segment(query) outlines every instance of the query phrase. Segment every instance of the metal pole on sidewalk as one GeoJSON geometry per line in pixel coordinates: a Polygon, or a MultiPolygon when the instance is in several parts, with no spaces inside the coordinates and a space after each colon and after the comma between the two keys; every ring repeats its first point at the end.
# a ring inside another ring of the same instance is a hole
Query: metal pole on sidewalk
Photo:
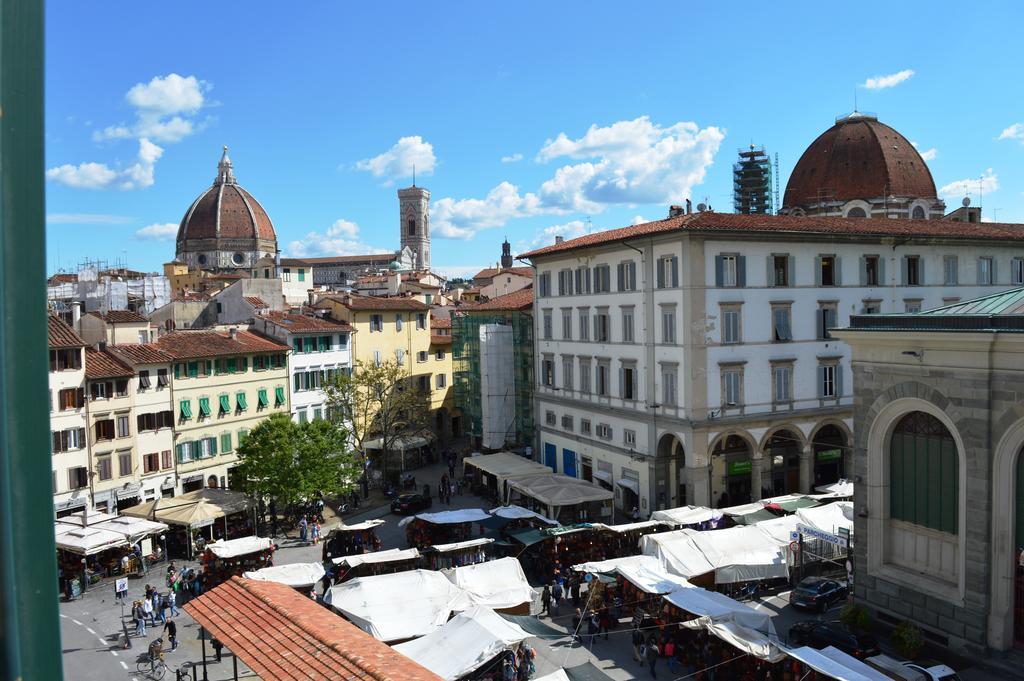
{"type": "Polygon", "coordinates": [[[201,626],[200,630],[202,650],[203,681],[208,681],[208,677],[206,653],[206,648],[205,644],[206,640],[206,635],[205,628],[201,626]]]}
{"type": "Polygon", "coordinates": [[[232,651],[233,667],[233,677],[234,681],[238,681],[238,673],[237,656],[232,651]]]}

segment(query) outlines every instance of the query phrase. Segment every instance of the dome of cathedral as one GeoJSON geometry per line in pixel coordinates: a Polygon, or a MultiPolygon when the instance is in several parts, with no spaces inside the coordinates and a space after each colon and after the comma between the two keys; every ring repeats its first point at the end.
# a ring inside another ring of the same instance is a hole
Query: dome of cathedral
{"type": "Polygon", "coordinates": [[[936,199],[937,195],[935,184],[927,164],[907,138],[872,115],[856,112],[838,119],[835,124],[814,140],[799,159],[789,179],[782,202],[785,211],[831,202],[866,201],[886,197],[897,197],[901,199],[936,199]]]}

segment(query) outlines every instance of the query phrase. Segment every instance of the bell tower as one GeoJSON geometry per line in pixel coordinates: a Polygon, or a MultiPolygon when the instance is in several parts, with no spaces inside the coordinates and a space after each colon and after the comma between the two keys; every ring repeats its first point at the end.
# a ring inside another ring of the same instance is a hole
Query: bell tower
{"type": "Polygon", "coordinates": [[[414,255],[414,268],[420,270],[430,270],[429,199],[431,194],[427,189],[414,186],[397,190],[400,204],[400,243],[402,248],[408,246],[414,255]]]}

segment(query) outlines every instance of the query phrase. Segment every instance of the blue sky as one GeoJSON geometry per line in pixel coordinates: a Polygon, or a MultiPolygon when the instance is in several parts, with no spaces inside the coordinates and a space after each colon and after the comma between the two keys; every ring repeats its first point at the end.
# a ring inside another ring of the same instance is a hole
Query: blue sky
{"type": "Polygon", "coordinates": [[[1011,2],[940,6],[933,3],[612,3],[319,3],[84,3],[58,0],[47,3],[46,125],[48,267],[72,267],[83,258],[126,259],[130,267],[155,270],[174,255],[174,231],[192,200],[212,182],[222,145],[228,144],[239,182],[259,199],[272,217],[286,256],[393,251],[398,241],[397,188],[411,183],[410,166],[417,165],[417,183],[432,192],[432,257],[435,268],[455,276],[496,261],[505,235],[517,252],[554,239],[664,216],[670,203],[709,201],[718,210],[731,211],[731,167],[738,148],[753,142],[779,154],[782,183],[806,146],[857,101],[919,145],[949,205],[958,205],[967,179],[976,205],[983,175],[985,215],[1003,221],[1024,221],[1024,92],[1020,87],[1019,27],[1024,6],[1011,2]]]}

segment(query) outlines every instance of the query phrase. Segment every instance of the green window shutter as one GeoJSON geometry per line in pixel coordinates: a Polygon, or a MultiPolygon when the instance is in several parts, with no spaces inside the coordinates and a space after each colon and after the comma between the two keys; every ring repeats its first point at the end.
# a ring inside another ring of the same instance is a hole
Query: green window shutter
{"type": "Polygon", "coordinates": [[[209,442],[209,446],[211,454],[216,455],[217,453],[217,438],[213,437],[208,438],[209,442]]]}
{"type": "Polygon", "coordinates": [[[232,438],[231,433],[225,433],[220,436],[220,446],[222,453],[227,453],[232,451],[232,438]]]}
{"type": "Polygon", "coordinates": [[[298,271],[298,281],[300,282],[304,282],[305,280],[305,269],[303,268],[299,268],[298,271]]]}
{"type": "Polygon", "coordinates": [[[209,375],[213,375],[213,367],[214,363],[213,360],[207,360],[205,361],[206,367],[206,375],[211,376],[209,375]]]}
{"type": "Polygon", "coordinates": [[[174,379],[181,379],[181,373],[182,367],[181,363],[174,363],[174,379]]]}
{"type": "Polygon", "coordinates": [[[184,462],[184,444],[179,443],[175,446],[177,463],[181,463],[184,462]]]}
{"type": "Polygon", "coordinates": [[[190,378],[194,378],[198,377],[198,362],[192,361],[194,362],[188,362],[188,375],[190,378]]]}
{"type": "Polygon", "coordinates": [[[192,414],[190,400],[180,400],[180,415],[181,419],[186,420],[192,418],[192,414]]]}
{"type": "Polygon", "coordinates": [[[296,373],[293,378],[293,384],[294,382],[293,390],[298,391],[301,389],[300,384],[300,374],[296,373]]]}
{"type": "Polygon", "coordinates": [[[237,406],[239,410],[243,411],[247,409],[246,393],[240,390],[236,395],[236,400],[237,406]]]}
{"type": "Polygon", "coordinates": [[[295,352],[300,353],[302,352],[302,338],[293,338],[293,347],[295,352]]]}
{"type": "Polygon", "coordinates": [[[240,367],[239,371],[245,373],[248,369],[248,356],[240,357],[240,367]]]}
{"type": "Polygon", "coordinates": [[[231,410],[230,401],[230,396],[227,394],[223,394],[219,396],[219,403],[220,413],[223,415],[230,414],[231,410]]]}
{"type": "Polygon", "coordinates": [[[330,347],[330,336],[320,336],[318,339],[318,351],[323,352],[329,351],[330,347]]]}
{"type": "Polygon", "coordinates": [[[315,351],[315,347],[316,339],[313,337],[306,337],[304,340],[304,344],[305,352],[310,353],[315,351]]]}
{"type": "Polygon", "coordinates": [[[201,397],[199,400],[199,413],[200,417],[209,417],[211,413],[210,410],[209,398],[205,397],[201,397]]]}
{"type": "Polygon", "coordinates": [[[248,429],[239,429],[237,436],[237,442],[238,446],[241,446],[245,440],[248,434],[248,429]]]}
{"type": "Polygon", "coordinates": [[[268,407],[269,403],[267,388],[260,388],[258,391],[258,406],[260,409],[268,407]]]}
{"type": "Polygon", "coordinates": [[[232,374],[236,373],[237,367],[237,359],[233,357],[227,359],[227,373],[232,374]]]}
{"type": "Polygon", "coordinates": [[[279,407],[284,405],[286,401],[285,396],[285,390],[283,386],[279,386],[275,388],[275,407],[279,407]]]}

